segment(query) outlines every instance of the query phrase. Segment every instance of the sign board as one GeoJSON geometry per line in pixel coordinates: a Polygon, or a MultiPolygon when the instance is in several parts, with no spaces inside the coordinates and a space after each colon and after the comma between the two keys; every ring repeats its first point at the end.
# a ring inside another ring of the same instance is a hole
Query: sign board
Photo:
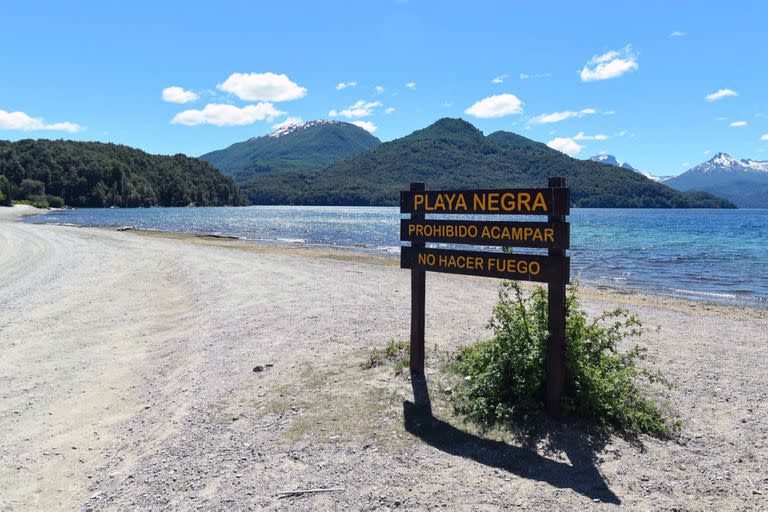
{"type": "Polygon", "coordinates": [[[401,247],[401,268],[411,269],[411,349],[410,366],[412,372],[424,373],[425,293],[425,272],[430,271],[547,283],[549,334],[546,367],[547,409],[551,416],[559,417],[561,412],[560,400],[565,380],[565,288],[570,278],[570,260],[566,255],[570,237],[570,227],[566,217],[570,210],[569,190],[563,178],[550,178],[547,188],[530,188],[487,190],[452,190],[426,191],[422,183],[413,183],[408,191],[401,192],[400,213],[410,214],[410,218],[401,220],[400,230],[401,240],[412,245],[401,247]],[[547,222],[517,222],[505,220],[467,220],[426,218],[427,214],[460,215],[547,215],[547,222]],[[463,250],[426,247],[428,243],[501,247],[521,247],[547,249],[546,254],[525,254],[501,252],[497,250],[463,250]]]}
{"type": "Polygon", "coordinates": [[[546,248],[569,249],[569,224],[565,222],[550,223],[544,222],[514,222],[471,221],[436,219],[417,221],[401,218],[400,241],[419,242],[430,242],[450,244],[463,244],[489,246],[546,248]]]}
{"type": "Polygon", "coordinates": [[[480,214],[485,215],[494,214],[517,215],[567,215],[569,211],[569,194],[567,188],[544,188],[538,189],[463,190],[447,191],[401,191],[400,213],[451,214],[480,214]]]}
{"type": "Polygon", "coordinates": [[[541,255],[519,254],[510,254],[499,252],[434,249],[425,249],[409,247],[401,247],[401,268],[416,269],[446,273],[450,273],[539,282],[547,282],[564,278],[567,282],[569,270],[569,259],[565,257],[553,257],[541,255]]]}

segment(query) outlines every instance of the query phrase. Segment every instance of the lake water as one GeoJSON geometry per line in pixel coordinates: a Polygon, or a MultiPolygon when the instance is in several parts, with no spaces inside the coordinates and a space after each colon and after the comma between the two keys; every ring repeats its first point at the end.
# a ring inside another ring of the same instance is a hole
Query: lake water
{"type": "MultiPolygon", "coordinates": [[[[692,210],[572,209],[570,217],[572,275],[583,282],[719,302],[729,302],[768,307],[768,210],[692,210]]],[[[254,206],[239,208],[88,209],[51,212],[24,220],[33,223],[64,223],[88,226],[122,226],[185,233],[229,235],[258,242],[322,245],[374,252],[397,257],[399,250],[399,209],[384,207],[325,207],[254,206]]]]}

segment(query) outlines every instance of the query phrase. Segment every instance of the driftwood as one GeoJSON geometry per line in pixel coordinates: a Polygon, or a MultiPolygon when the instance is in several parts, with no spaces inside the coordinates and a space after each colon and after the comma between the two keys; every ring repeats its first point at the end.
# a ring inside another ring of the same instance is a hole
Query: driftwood
{"type": "Polygon", "coordinates": [[[332,492],[336,492],[343,491],[345,488],[317,488],[313,489],[309,489],[288,491],[282,491],[277,493],[277,496],[281,498],[297,495],[301,495],[315,493],[332,492]]]}

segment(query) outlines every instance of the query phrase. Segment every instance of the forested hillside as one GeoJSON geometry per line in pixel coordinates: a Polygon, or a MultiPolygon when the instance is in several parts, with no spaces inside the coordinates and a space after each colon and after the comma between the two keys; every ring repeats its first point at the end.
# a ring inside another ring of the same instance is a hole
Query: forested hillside
{"type": "Polygon", "coordinates": [[[331,166],[319,173],[269,173],[255,176],[241,185],[253,203],[266,204],[390,205],[399,204],[399,192],[415,181],[425,182],[428,188],[486,188],[527,186],[536,187],[545,186],[549,176],[564,176],[571,191],[571,198],[576,207],[641,207],[645,208],[734,207],[730,202],[706,193],[682,193],[648,179],[638,173],[595,162],[573,159],[542,144],[509,132],[497,132],[487,137],[465,120],[445,118],[428,127],[331,166]]]}
{"type": "Polygon", "coordinates": [[[23,140],[16,142],[0,141],[0,190],[6,200],[27,200],[39,206],[101,207],[199,206],[244,205],[244,198],[231,178],[223,176],[219,171],[206,162],[180,154],[172,156],[152,155],[130,147],[112,144],[58,140],[23,140]]]}
{"type": "Polygon", "coordinates": [[[322,170],[330,165],[378,146],[380,141],[365,130],[353,124],[339,121],[318,120],[288,125],[280,128],[268,135],[253,138],[233,144],[227,148],[204,154],[200,158],[210,163],[227,175],[234,177],[236,181],[241,182],[257,174],[279,171],[315,172],[322,170]]]}

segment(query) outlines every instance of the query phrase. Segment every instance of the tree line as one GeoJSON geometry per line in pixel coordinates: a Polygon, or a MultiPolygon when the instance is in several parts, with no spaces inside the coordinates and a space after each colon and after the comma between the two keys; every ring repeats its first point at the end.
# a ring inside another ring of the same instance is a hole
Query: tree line
{"type": "Polygon", "coordinates": [[[223,176],[219,171],[206,162],[180,154],[169,156],[149,154],[137,149],[115,144],[58,140],[26,140],[14,142],[0,141],[0,204],[8,204],[12,201],[26,201],[38,207],[60,207],[65,205],[77,207],[223,206],[245,204],[245,198],[231,178],[223,176]]]}

